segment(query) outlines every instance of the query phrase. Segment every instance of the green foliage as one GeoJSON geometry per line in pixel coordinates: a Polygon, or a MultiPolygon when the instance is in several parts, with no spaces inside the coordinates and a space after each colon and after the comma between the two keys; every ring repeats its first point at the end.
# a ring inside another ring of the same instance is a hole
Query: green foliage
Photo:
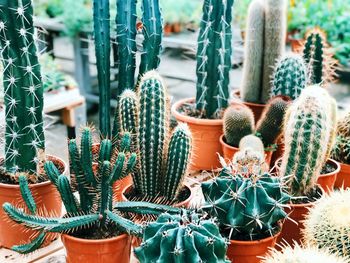
{"type": "Polygon", "coordinates": [[[205,262],[211,262],[226,263],[231,262],[226,259],[226,253],[227,245],[225,240],[221,235],[217,226],[212,220],[203,218],[201,215],[191,211],[182,210],[180,214],[171,215],[167,213],[161,215],[156,221],[147,225],[143,235],[143,241],[139,247],[135,249],[135,254],[141,263],[156,262],[162,263],[171,262],[186,262],[190,263],[205,262]]]}

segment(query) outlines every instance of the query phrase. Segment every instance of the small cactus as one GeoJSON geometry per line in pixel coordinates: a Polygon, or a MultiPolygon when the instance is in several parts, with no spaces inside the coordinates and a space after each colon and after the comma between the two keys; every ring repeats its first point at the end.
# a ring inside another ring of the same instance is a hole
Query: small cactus
{"type": "Polygon", "coordinates": [[[281,58],[276,65],[273,77],[272,93],[271,96],[272,98],[279,95],[288,96],[293,100],[297,99],[300,95],[301,91],[306,87],[307,83],[307,69],[304,61],[302,57],[294,54],[295,55],[286,55],[281,58]]]}
{"type": "Polygon", "coordinates": [[[225,137],[226,142],[231,146],[238,147],[240,140],[245,136],[254,133],[254,115],[252,111],[247,107],[243,105],[235,105],[230,107],[225,111],[223,120],[224,126],[223,124],[223,129],[225,137]]]}
{"type": "Polygon", "coordinates": [[[335,159],[337,161],[342,162],[340,163],[350,164],[350,112],[347,113],[347,114],[338,121],[337,127],[336,138],[334,146],[331,153],[331,158],[335,159]]]}
{"type": "Polygon", "coordinates": [[[254,150],[256,152],[260,153],[264,155],[264,145],[261,139],[258,137],[254,135],[250,134],[251,135],[247,135],[242,138],[239,143],[239,149],[242,150],[249,148],[254,150]]]}

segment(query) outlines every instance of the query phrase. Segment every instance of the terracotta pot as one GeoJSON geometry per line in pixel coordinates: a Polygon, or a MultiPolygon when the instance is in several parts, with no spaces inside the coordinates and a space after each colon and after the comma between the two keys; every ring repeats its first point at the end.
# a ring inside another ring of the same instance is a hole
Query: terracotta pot
{"type": "Polygon", "coordinates": [[[193,144],[191,156],[191,165],[190,169],[195,170],[209,170],[216,169],[221,167],[217,153],[218,154],[222,155],[222,149],[220,144],[219,139],[222,133],[223,125],[223,120],[221,119],[216,120],[208,119],[200,119],[188,116],[181,114],[178,110],[183,104],[188,103],[194,103],[194,98],[177,101],[172,107],[172,113],[178,122],[186,123],[191,131],[193,140],[193,144]]]}
{"type": "Polygon", "coordinates": [[[124,201],[122,195],[124,189],[128,186],[132,185],[133,183],[132,177],[133,176],[129,175],[124,178],[120,180],[118,180],[114,183],[113,188],[113,201],[117,202],[120,201],[124,201]]]}
{"type": "Polygon", "coordinates": [[[167,22],[164,26],[164,30],[163,31],[165,36],[169,36],[172,32],[172,26],[168,23],[167,22]]]}
{"type": "Polygon", "coordinates": [[[329,193],[333,191],[334,190],[334,186],[337,178],[337,176],[340,170],[340,166],[339,163],[331,159],[329,159],[328,158],[327,163],[331,164],[336,168],[333,172],[325,174],[321,174],[318,178],[317,183],[322,187],[325,192],[325,193],[329,193]]]}
{"type": "MultiPolygon", "coordinates": [[[[34,236],[38,235],[38,232],[27,228],[14,222],[8,218],[7,214],[3,211],[2,206],[6,201],[18,207],[25,207],[24,201],[22,200],[19,185],[4,184],[0,183],[0,246],[8,248],[11,248],[12,246],[30,242],[34,236]]],[[[56,188],[50,181],[40,183],[31,184],[30,187],[37,205],[38,211],[42,211],[41,215],[46,216],[54,216],[61,217],[62,205],[60,196],[56,188]]],[[[60,169],[63,174],[68,175],[67,166],[63,160],[57,157],[47,155],[48,159],[54,162],[60,169]]],[[[48,245],[51,241],[57,237],[57,235],[50,235],[45,245],[48,245]]],[[[1,164],[4,159],[1,159],[1,164]]]]}
{"type": "Polygon", "coordinates": [[[241,102],[242,103],[248,107],[253,111],[254,115],[255,123],[257,123],[260,119],[264,109],[266,105],[267,104],[261,104],[249,102],[242,101],[241,97],[240,96],[240,92],[241,91],[237,90],[233,92],[233,94],[236,98],[240,100],[241,102]]]}
{"type": "Polygon", "coordinates": [[[95,240],[83,239],[74,237],[64,234],[61,238],[66,250],[66,257],[67,263],[93,262],[96,263],[112,263],[116,262],[121,263],[130,263],[131,245],[131,237],[125,234],[112,238],[107,239],[95,240]]]}
{"type": "Polygon", "coordinates": [[[231,262],[238,263],[258,263],[262,261],[261,257],[265,256],[269,252],[269,248],[273,248],[280,233],[279,233],[274,236],[266,238],[261,240],[253,241],[239,241],[231,240],[227,250],[227,256],[231,262]]]}
{"type": "Polygon", "coordinates": [[[182,27],[180,22],[175,22],[177,23],[173,23],[172,26],[172,32],[175,33],[180,33],[182,31],[182,27]]]}
{"type": "Polygon", "coordinates": [[[349,187],[350,187],[350,165],[348,164],[340,163],[340,168],[341,166],[340,172],[338,173],[336,181],[334,187],[338,189],[340,188],[344,188],[345,189],[349,187]]]}

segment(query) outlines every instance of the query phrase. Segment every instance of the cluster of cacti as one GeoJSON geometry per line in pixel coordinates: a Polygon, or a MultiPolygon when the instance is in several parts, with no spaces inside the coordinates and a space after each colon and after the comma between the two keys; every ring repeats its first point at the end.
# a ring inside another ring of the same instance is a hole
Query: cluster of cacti
{"type": "Polygon", "coordinates": [[[326,90],[318,86],[310,86],[303,90],[298,100],[295,101],[288,110],[284,126],[284,133],[285,151],[282,159],[282,163],[280,172],[282,176],[290,178],[289,183],[290,190],[293,195],[300,196],[305,196],[315,189],[317,180],[322,168],[329,156],[330,150],[332,147],[335,132],[336,112],[336,107],[335,103],[326,90]]]}
{"type": "Polygon", "coordinates": [[[306,65],[302,57],[299,55],[292,54],[294,55],[286,55],[281,58],[277,63],[275,69],[273,77],[273,83],[271,93],[271,98],[279,95],[287,96],[293,100],[297,99],[300,95],[301,91],[306,87],[307,83],[307,70],[306,65]]]}
{"type": "Polygon", "coordinates": [[[325,196],[310,209],[308,214],[306,217],[303,230],[305,243],[309,245],[328,250],[332,253],[335,253],[346,257],[350,257],[350,202],[349,204],[350,196],[350,190],[340,190],[342,191],[333,192],[329,195],[325,196]]]}
{"type": "Polygon", "coordinates": [[[141,263],[156,262],[162,263],[171,262],[187,262],[191,263],[204,262],[211,262],[226,263],[231,262],[226,259],[226,251],[227,247],[226,240],[222,237],[216,224],[212,219],[206,219],[201,215],[193,211],[182,210],[180,214],[171,215],[167,213],[163,214],[154,222],[147,225],[143,235],[143,242],[139,247],[135,249],[135,253],[138,259],[141,263]]]}
{"type": "Polygon", "coordinates": [[[285,47],[286,23],[287,22],[286,13],[287,1],[283,0],[270,0],[264,1],[258,0],[254,0],[249,7],[245,43],[245,56],[243,74],[243,78],[241,90],[241,96],[244,101],[258,103],[266,103],[270,98],[272,87],[271,78],[273,74],[273,68],[277,60],[283,55],[285,47]]]}
{"type": "Polygon", "coordinates": [[[235,0],[205,0],[203,4],[203,13],[198,40],[197,59],[197,66],[196,70],[197,76],[197,84],[196,107],[202,117],[207,118],[216,118],[220,117],[224,109],[228,106],[229,90],[229,72],[231,68],[232,42],[232,7],[235,0]]]}
{"type": "Polygon", "coordinates": [[[285,204],[289,202],[290,197],[285,191],[283,179],[279,177],[274,177],[267,173],[259,175],[253,175],[250,177],[244,177],[239,174],[232,175],[229,168],[224,168],[220,175],[211,181],[202,183],[202,189],[206,203],[202,207],[204,211],[208,212],[211,216],[217,217],[220,225],[224,228],[230,229],[230,239],[234,239],[239,236],[254,240],[271,235],[279,228],[278,221],[284,219],[287,215],[283,208],[285,204]]]}
{"type": "Polygon", "coordinates": [[[337,161],[342,162],[340,163],[350,164],[350,112],[347,113],[347,114],[338,121],[337,128],[337,138],[331,153],[331,158],[335,159],[337,161]]]}
{"type": "Polygon", "coordinates": [[[43,90],[40,67],[38,60],[33,21],[33,10],[31,0],[13,1],[15,0],[2,0],[0,3],[0,38],[2,61],[4,69],[4,74],[3,81],[4,85],[6,113],[5,150],[5,168],[9,173],[24,172],[33,174],[37,173],[38,165],[45,157],[44,149],[45,147],[42,112],[43,110],[43,90]]]}
{"type": "Polygon", "coordinates": [[[139,170],[133,174],[134,187],[137,194],[142,196],[155,197],[163,196],[168,200],[174,200],[180,190],[189,163],[190,157],[192,140],[190,131],[185,124],[178,125],[171,134],[169,129],[170,121],[169,102],[165,85],[161,77],[154,70],[145,74],[140,81],[137,96],[132,90],[127,90],[121,95],[117,121],[119,120],[121,132],[128,131],[134,134],[132,141],[139,154],[139,170]]]}

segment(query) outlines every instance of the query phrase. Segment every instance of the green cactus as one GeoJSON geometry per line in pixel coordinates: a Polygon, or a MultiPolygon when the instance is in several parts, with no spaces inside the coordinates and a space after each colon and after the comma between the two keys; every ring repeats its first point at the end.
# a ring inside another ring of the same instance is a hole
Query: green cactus
{"type": "Polygon", "coordinates": [[[217,226],[212,220],[203,218],[201,215],[191,211],[182,210],[181,214],[175,215],[163,214],[154,222],[147,225],[143,235],[143,241],[140,247],[135,249],[135,254],[141,263],[146,263],[157,262],[161,263],[172,262],[186,262],[190,263],[205,262],[211,262],[226,263],[231,262],[226,259],[226,252],[227,246],[226,241],[221,235],[217,226]]]}
{"type": "Polygon", "coordinates": [[[267,104],[264,110],[260,119],[257,124],[256,130],[256,134],[261,138],[263,142],[265,147],[269,147],[275,143],[282,133],[283,128],[282,126],[286,111],[289,105],[290,98],[283,96],[278,96],[271,99],[267,104]]]}
{"type": "Polygon", "coordinates": [[[350,113],[349,111],[346,115],[339,120],[337,125],[336,140],[333,148],[331,154],[331,158],[335,159],[337,161],[342,162],[340,163],[350,164],[350,113]]]}
{"type": "Polygon", "coordinates": [[[217,177],[211,181],[202,183],[202,190],[206,201],[202,208],[212,216],[217,217],[221,227],[229,229],[230,239],[246,239],[257,240],[273,234],[279,229],[278,222],[288,216],[283,208],[285,204],[289,202],[290,197],[285,191],[282,178],[272,176],[267,173],[260,175],[256,175],[246,178],[238,174],[231,175],[229,168],[224,168],[217,177]]]}
{"type": "Polygon", "coordinates": [[[219,0],[205,0],[203,4],[203,15],[198,39],[197,62],[197,66],[196,70],[197,76],[197,85],[196,108],[204,118],[217,118],[221,116],[223,110],[228,106],[229,90],[229,72],[231,68],[232,40],[232,8],[234,0],[229,0],[225,1],[219,0]]]}
{"type": "Polygon", "coordinates": [[[272,92],[271,96],[272,98],[276,96],[281,95],[287,96],[294,100],[298,98],[302,90],[306,87],[307,83],[307,72],[306,65],[302,57],[298,55],[292,54],[294,55],[286,55],[281,58],[277,63],[274,73],[273,78],[272,92]]]}
{"type": "Polygon", "coordinates": [[[223,119],[223,130],[225,137],[226,143],[234,147],[238,147],[240,140],[245,136],[254,133],[254,115],[251,109],[242,105],[237,104],[230,107],[225,111],[223,119]]]}
{"type": "Polygon", "coordinates": [[[303,90],[298,100],[295,101],[288,110],[287,117],[285,120],[284,129],[285,151],[282,159],[282,163],[280,172],[282,176],[290,178],[289,185],[291,193],[296,196],[306,196],[316,188],[317,179],[323,166],[327,159],[328,143],[331,138],[331,134],[334,129],[332,117],[332,100],[327,91],[319,86],[311,86],[303,90]]]}
{"type": "Polygon", "coordinates": [[[6,113],[5,152],[5,167],[8,172],[24,172],[32,174],[36,174],[39,162],[43,161],[45,155],[44,152],[45,143],[44,138],[42,113],[43,109],[43,87],[41,77],[40,65],[38,61],[37,50],[34,37],[33,14],[33,9],[31,0],[0,0],[0,42],[4,75],[3,79],[4,85],[6,113]]]}

